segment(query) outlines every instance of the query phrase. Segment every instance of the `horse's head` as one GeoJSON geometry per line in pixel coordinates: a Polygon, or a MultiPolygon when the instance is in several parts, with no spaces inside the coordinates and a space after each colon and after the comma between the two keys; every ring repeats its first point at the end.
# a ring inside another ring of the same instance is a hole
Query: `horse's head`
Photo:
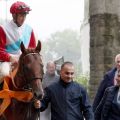
{"type": "Polygon", "coordinates": [[[34,50],[33,48],[31,49],[26,49],[23,43],[21,43],[21,46],[20,44],[22,54],[21,55],[19,61],[18,71],[15,77],[14,82],[16,86],[18,89],[27,90],[31,90],[33,93],[35,98],[36,97],[37,99],[40,98],[40,100],[43,96],[42,82],[43,74],[43,65],[40,53],[41,49],[41,43],[39,40],[37,46],[34,50]]]}

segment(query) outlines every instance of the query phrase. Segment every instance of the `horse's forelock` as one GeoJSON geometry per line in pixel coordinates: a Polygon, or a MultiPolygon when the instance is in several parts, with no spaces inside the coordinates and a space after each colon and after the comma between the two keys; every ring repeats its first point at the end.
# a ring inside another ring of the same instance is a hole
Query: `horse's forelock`
{"type": "Polygon", "coordinates": [[[28,50],[27,48],[25,52],[21,54],[19,62],[20,61],[21,61],[22,58],[24,58],[24,56],[30,53],[36,53],[36,50],[33,48],[29,48],[28,50]]]}

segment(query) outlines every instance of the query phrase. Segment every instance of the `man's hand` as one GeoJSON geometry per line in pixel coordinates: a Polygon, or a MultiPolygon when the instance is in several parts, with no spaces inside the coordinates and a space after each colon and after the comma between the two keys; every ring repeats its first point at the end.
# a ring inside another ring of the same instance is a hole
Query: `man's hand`
{"type": "Polygon", "coordinates": [[[38,109],[41,107],[41,103],[40,100],[35,100],[34,102],[34,106],[37,110],[38,109]]]}

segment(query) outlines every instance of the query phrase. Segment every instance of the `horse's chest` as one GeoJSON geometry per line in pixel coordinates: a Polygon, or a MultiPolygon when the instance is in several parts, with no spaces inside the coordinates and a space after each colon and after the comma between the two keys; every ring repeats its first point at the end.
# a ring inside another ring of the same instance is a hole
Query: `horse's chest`
{"type": "Polygon", "coordinates": [[[11,107],[12,113],[14,120],[16,120],[17,117],[17,120],[36,120],[38,115],[38,113],[34,108],[32,103],[27,103],[19,102],[15,100],[13,100],[12,103],[11,107]]]}

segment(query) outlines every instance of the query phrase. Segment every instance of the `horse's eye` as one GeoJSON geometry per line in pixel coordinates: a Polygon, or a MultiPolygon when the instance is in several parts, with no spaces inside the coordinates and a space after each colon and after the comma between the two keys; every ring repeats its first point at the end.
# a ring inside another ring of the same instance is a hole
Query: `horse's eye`
{"type": "Polygon", "coordinates": [[[29,67],[26,65],[25,64],[24,69],[25,71],[29,71],[29,67]]]}
{"type": "Polygon", "coordinates": [[[39,65],[43,68],[45,66],[42,64],[39,65]]]}

